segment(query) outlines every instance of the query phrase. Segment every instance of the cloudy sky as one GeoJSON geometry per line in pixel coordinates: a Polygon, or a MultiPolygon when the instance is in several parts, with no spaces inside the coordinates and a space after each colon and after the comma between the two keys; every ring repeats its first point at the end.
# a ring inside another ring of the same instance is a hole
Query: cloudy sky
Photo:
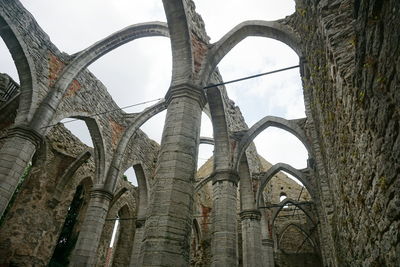
{"type": "MultiPolygon", "coordinates": [[[[114,32],[132,24],[149,21],[166,21],[161,0],[120,0],[116,1],[104,0],[20,0],[33,15],[55,45],[61,50],[70,54],[75,53],[114,32]]],[[[169,39],[160,36],[136,40],[113,51],[92,64],[89,68],[107,87],[113,98],[120,107],[164,97],[170,83],[171,75],[171,55],[169,39]]],[[[305,117],[302,91],[299,70],[296,69],[234,84],[227,86],[228,95],[240,107],[249,127],[264,116],[273,115],[291,119],[305,117]]],[[[236,25],[245,20],[276,20],[291,14],[295,9],[293,0],[228,0],[224,1],[196,0],[197,12],[203,17],[211,42],[215,42],[236,25]]],[[[275,40],[254,37],[245,39],[227,55],[218,66],[225,81],[298,64],[298,57],[289,47],[275,40]]],[[[256,138],[255,142],[259,153],[271,163],[286,162],[297,168],[306,168],[307,152],[302,144],[292,135],[276,128],[272,128],[265,131],[256,138]]],[[[18,82],[18,77],[11,56],[0,38],[0,72],[8,73],[18,82]]],[[[149,136],[159,142],[165,115],[164,111],[146,123],[142,128],[149,136]]],[[[90,137],[83,122],[73,122],[65,125],[84,142],[91,145],[90,137]]],[[[199,166],[212,154],[212,147],[208,145],[200,145],[199,166]]],[[[212,126],[207,116],[203,116],[202,125],[202,136],[212,136],[212,126]]],[[[138,112],[147,106],[143,105],[125,110],[128,112],[138,112]]],[[[130,171],[127,176],[134,176],[130,171]]]]}

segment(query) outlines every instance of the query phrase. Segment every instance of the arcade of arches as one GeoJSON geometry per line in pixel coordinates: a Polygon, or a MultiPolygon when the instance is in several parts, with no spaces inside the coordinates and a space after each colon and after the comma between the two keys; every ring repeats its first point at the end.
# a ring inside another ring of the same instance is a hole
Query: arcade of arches
{"type": "Polygon", "coordinates": [[[396,0],[296,1],[296,12],[279,21],[245,21],[235,27],[215,43],[210,43],[201,18],[191,0],[163,0],[167,22],[147,22],[129,26],[72,55],[60,52],[30,14],[18,0],[0,0],[0,34],[13,59],[19,75],[19,85],[6,74],[0,75],[0,266],[400,266],[400,123],[400,64],[399,47],[400,2],[396,0]],[[248,128],[238,107],[229,99],[224,86],[202,88],[223,81],[217,69],[218,64],[236,45],[249,36],[272,38],[284,43],[297,52],[307,117],[293,120],[265,115],[263,119],[248,128]],[[87,70],[88,66],[102,56],[128,42],[151,36],[170,38],[172,53],[172,80],[164,98],[142,112],[130,114],[118,109],[104,85],[87,70]],[[259,155],[253,142],[260,133],[270,127],[276,127],[289,132],[299,139],[308,152],[307,167],[299,170],[284,162],[272,165],[259,155]],[[83,120],[88,127],[94,148],[87,147],[59,122],[67,117],[83,120]],[[165,110],[166,114],[161,145],[151,139],[139,129],[146,121],[165,110]],[[200,144],[214,145],[213,156],[198,170],[197,161],[200,144]],[[213,128],[213,138],[199,136],[202,111],[209,115],[213,128]],[[124,172],[132,166],[136,174],[137,186],[123,179],[124,172]]]}

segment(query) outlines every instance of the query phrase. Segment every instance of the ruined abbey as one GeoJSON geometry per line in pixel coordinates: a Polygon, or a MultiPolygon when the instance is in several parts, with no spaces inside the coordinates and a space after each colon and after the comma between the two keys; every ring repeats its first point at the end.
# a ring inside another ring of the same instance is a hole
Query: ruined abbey
{"type": "Polygon", "coordinates": [[[146,22],[130,25],[71,55],[60,51],[26,8],[17,0],[0,0],[0,35],[11,55],[18,71],[19,83],[5,73],[0,74],[0,266],[290,266],[376,266],[400,266],[400,0],[296,0],[296,12],[278,21],[251,20],[240,23],[216,42],[210,43],[202,17],[196,11],[194,0],[162,0],[167,22],[146,22]],[[292,120],[264,114],[262,119],[253,125],[247,125],[238,106],[230,99],[224,85],[213,86],[224,81],[218,70],[218,63],[241,41],[250,36],[275,39],[289,46],[298,56],[306,117],[292,120]],[[152,36],[162,36],[170,40],[172,52],[171,84],[160,101],[138,113],[128,113],[118,108],[104,84],[86,68],[107,53],[131,41],[152,36]],[[283,129],[299,139],[308,152],[307,167],[299,170],[285,162],[272,164],[259,155],[253,141],[261,132],[271,127],[283,129]],[[59,121],[67,118],[83,120],[89,129],[94,148],[86,146],[59,121]],[[151,140],[140,128],[148,119],[166,110],[161,143],[151,140]],[[202,166],[197,166],[200,143],[214,146],[213,156],[202,166]],[[200,136],[201,117],[204,112],[212,122],[213,138],[200,136]],[[133,185],[122,176],[133,166],[138,185],[133,185]],[[114,230],[115,242],[109,245],[114,230]],[[296,177],[302,185],[289,177],[296,177]]]}

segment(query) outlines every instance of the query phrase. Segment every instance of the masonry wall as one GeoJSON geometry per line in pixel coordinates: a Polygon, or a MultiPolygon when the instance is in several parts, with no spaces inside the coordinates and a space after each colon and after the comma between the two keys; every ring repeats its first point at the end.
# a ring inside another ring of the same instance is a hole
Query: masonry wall
{"type": "MultiPolygon", "coordinates": [[[[95,173],[95,167],[92,157],[82,164],[74,174],[65,181],[60,180],[66,170],[84,151],[89,150],[93,154],[93,149],[86,146],[67,129],[60,124],[52,128],[46,137],[45,141],[32,159],[32,166],[26,178],[18,189],[6,214],[2,218],[0,228],[0,264],[28,265],[32,263],[42,266],[47,265],[53,253],[70,204],[78,184],[84,184],[84,202],[77,219],[77,223],[74,228],[74,233],[79,233],[81,223],[85,215],[85,210],[95,173]],[[66,182],[61,192],[57,189],[62,182],[66,182]]],[[[158,153],[158,144],[147,138],[145,134],[139,131],[133,141],[127,146],[127,155],[122,165],[127,167],[133,163],[141,164],[147,178],[151,180],[154,169],[154,163],[158,153]]],[[[119,179],[117,183],[116,192],[126,187],[126,192],[113,202],[109,216],[115,218],[121,206],[128,205],[130,218],[134,218],[136,214],[137,189],[128,182],[119,179]]],[[[3,113],[9,115],[2,120],[3,124],[0,130],[0,136],[6,136],[8,128],[13,125],[18,105],[17,101],[16,105],[0,106],[3,113]]],[[[117,253],[120,265],[129,260],[131,250],[129,244],[119,242],[119,249],[113,251],[117,253]]],[[[104,231],[106,236],[99,249],[99,265],[103,266],[105,249],[109,244],[112,233],[106,234],[109,227],[113,229],[106,224],[104,231]]],[[[134,219],[124,224],[125,229],[124,233],[129,232],[132,239],[134,231],[134,219]]],[[[0,148],[2,143],[0,138],[0,148]]]]}
{"type": "Polygon", "coordinates": [[[300,35],[305,56],[304,91],[308,116],[312,116],[315,134],[318,141],[320,157],[316,156],[316,165],[319,169],[320,194],[325,199],[332,199],[332,203],[324,203],[333,242],[330,247],[334,257],[329,261],[338,266],[398,266],[400,262],[399,226],[400,222],[400,167],[399,163],[400,139],[399,132],[400,110],[399,70],[400,56],[398,48],[399,44],[400,2],[396,1],[297,1],[297,12],[291,19],[291,24],[300,35]]]}
{"type": "MultiPolygon", "coordinates": [[[[94,171],[93,160],[83,164],[66,185],[61,195],[56,195],[56,187],[66,167],[75,160],[86,147],[81,144],[78,139],[71,135],[69,131],[59,125],[52,132],[52,136],[46,139],[46,146],[38,152],[32,163],[32,167],[30,173],[23,182],[19,191],[16,195],[10,210],[5,214],[0,230],[0,238],[1,250],[0,263],[22,266],[32,263],[38,265],[46,265],[51,257],[73,196],[77,187],[82,181],[88,185],[84,188],[85,202],[88,202],[89,192],[93,179],[94,171]]],[[[78,224],[84,214],[84,207],[80,212],[80,220],[78,217],[78,224]]]]}

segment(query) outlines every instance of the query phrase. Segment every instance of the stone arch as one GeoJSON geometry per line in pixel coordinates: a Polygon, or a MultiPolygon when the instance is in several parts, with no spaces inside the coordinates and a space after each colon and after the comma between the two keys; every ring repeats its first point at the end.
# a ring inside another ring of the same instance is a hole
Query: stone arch
{"type": "Polygon", "coordinates": [[[281,202],[279,207],[275,209],[272,215],[272,226],[273,224],[274,226],[275,220],[280,212],[282,211],[283,207],[290,203],[292,204],[304,212],[304,213],[310,220],[315,226],[316,223],[314,219],[313,220],[313,215],[307,210],[302,207],[299,202],[290,198],[286,198],[281,202]]]}
{"type": "Polygon", "coordinates": [[[307,176],[301,171],[292,167],[291,165],[283,163],[278,163],[274,165],[264,173],[260,179],[260,185],[257,191],[256,199],[257,203],[257,207],[259,207],[261,202],[262,192],[264,191],[265,187],[268,183],[277,173],[281,171],[285,171],[292,175],[301,181],[306,188],[307,190],[310,194],[313,199],[314,197],[314,189],[311,185],[309,180],[307,176]]]}
{"type": "Polygon", "coordinates": [[[210,175],[197,182],[195,186],[195,190],[194,190],[196,194],[205,184],[206,184],[212,180],[213,175],[210,175]]]}
{"type": "Polygon", "coordinates": [[[287,120],[283,118],[272,116],[266,116],[253,125],[244,135],[241,139],[238,145],[235,162],[235,169],[237,170],[240,160],[243,154],[252,141],[263,131],[269,127],[276,127],[287,131],[292,134],[300,140],[304,145],[310,156],[311,152],[311,147],[307,140],[306,136],[303,130],[295,123],[291,120],[287,120]]]}
{"type": "Polygon", "coordinates": [[[85,150],[78,156],[76,160],[69,165],[64,171],[61,177],[58,181],[59,181],[56,186],[54,196],[53,198],[59,201],[66,186],[69,182],[79,167],[83,164],[91,157],[92,153],[90,150],[85,150]]]}
{"type": "Polygon", "coordinates": [[[240,203],[241,211],[252,210],[256,208],[255,203],[253,188],[253,183],[251,175],[251,171],[249,165],[249,160],[245,152],[242,158],[241,159],[241,163],[240,161],[238,172],[240,184],[240,203]]]}
{"type": "Polygon", "coordinates": [[[128,188],[124,186],[114,193],[113,199],[111,201],[109,206],[110,208],[111,209],[116,202],[118,200],[119,200],[122,195],[129,190],[128,188]]]}
{"type": "Polygon", "coordinates": [[[197,240],[198,244],[202,239],[201,227],[200,226],[197,219],[193,219],[193,227],[195,235],[195,239],[197,240]]]}
{"type": "MultiPolygon", "coordinates": [[[[104,182],[105,178],[106,156],[106,152],[104,140],[100,125],[96,118],[90,117],[87,115],[74,115],[68,117],[72,118],[77,119],[84,121],[89,131],[93,145],[94,145],[94,151],[92,155],[94,159],[96,169],[95,172],[95,184],[101,184],[104,182]]],[[[52,127],[45,127],[47,132],[52,127]]],[[[60,121],[65,118],[59,117],[60,121]]]]}
{"type": "Polygon", "coordinates": [[[194,65],[193,62],[191,38],[186,11],[187,10],[186,1],[178,0],[171,0],[167,1],[163,1],[164,8],[167,19],[171,42],[172,53],[173,61],[171,86],[185,82],[190,82],[192,78],[194,65]]]}
{"type": "Polygon", "coordinates": [[[17,69],[20,82],[19,110],[18,112],[16,121],[19,122],[25,121],[29,119],[30,112],[32,104],[37,100],[37,82],[34,73],[36,73],[34,61],[29,55],[29,51],[28,46],[22,39],[15,29],[13,23],[11,23],[9,18],[0,9],[0,35],[7,47],[13,59],[17,69]]]}
{"type": "Polygon", "coordinates": [[[147,210],[150,194],[149,195],[148,185],[148,181],[146,178],[145,173],[143,169],[142,164],[134,164],[133,166],[134,172],[135,170],[136,177],[138,184],[138,197],[137,209],[138,217],[144,217],[147,210]]]}
{"type": "Polygon", "coordinates": [[[293,227],[297,229],[305,238],[309,240],[315,252],[317,253],[317,250],[316,243],[311,237],[311,233],[309,233],[300,225],[296,223],[291,222],[287,224],[286,224],[278,235],[277,238],[278,238],[277,243],[277,247],[279,250],[280,246],[281,240],[284,234],[288,229],[288,228],[293,227]]]}
{"type": "Polygon", "coordinates": [[[212,48],[207,57],[207,64],[201,74],[202,81],[207,82],[210,76],[224,56],[228,54],[230,50],[247,37],[252,36],[257,36],[275,39],[282,42],[290,47],[298,54],[299,58],[304,57],[300,48],[300,41],[293,31],[289,26],[284,25],[277,21],[269,21],[254,20],[250,21],[246,21],[239,24],[221,38],[218,42],[214,43],[212,48]]]}
{"type": "Polygon", "coordinates": [[[141,112],[125,131],[122,136],[118,144],[111,163],[107,176],[105,183],[105,188],[111,192],[115,190],[116,181],[122,167],[121,165],[124,157],[126,149],[128,145],[132,140],[136,131],[148,120],[155,115],[161,112],[166,109],[165,100],[162,100],[157,103],[141,112]]]}
{"type": "Polygon", "coordinates": [[[202,241],[201,229],[197,219],[195,218],[193,219],[192,228],[192,233],[190,249],[191,252],[190,253],[192,260],[196,258],[197,254],[199,253],[201,241],[202,241]]]}
{"type": "Polygon", "coordinates": [[[72,62],[65,67],[54,85],[54,89],[50,91],[40,108],[35,114],[34,122],[34,128],[40,128],[48,124],[61,101],[61,96],[69,86],[78,73],[102,56],[120,46],[126,43],[139,38],[155,36],[164,36],[168,37],[168,29],[165,23],[161,22],[150,22],[146,23],[136,24],[125,28],[109,36],[78,53],[72,61],[72,62]]]}
{"type": "Polygon", "coordinates": [[[229,157],[231,149],[230,141],[227,122],[225,112],[223,97],[221,92],[217,86],[212,88],[208,89],[206,93],[208,101],[211,117],[213,127],[214,139],[214,170],[217,171],[223,170],[227,170],[231,169],[232,165],[231,159],[229,157]]]}
{"type": "MultiPolygon", "coordinates": [[[[149,200],[150,195],[148,189],[149,187],[147,178],[141,163],[137,162],[133,162],[132,166],[135,172],[136,178],[138,185],[137,193],[138,194],[134,195],[136,203],[136,209],[137,217],[144,217],[147,209],[147,205],[149,200]]],[[[126,192],[130,189],[124,186],[114,193],[114,197],[110,204],[111,208],[117,200],[126,192]]],[[[131,167],[127,167],[124,171],[125,172],[131,167]]]]}

